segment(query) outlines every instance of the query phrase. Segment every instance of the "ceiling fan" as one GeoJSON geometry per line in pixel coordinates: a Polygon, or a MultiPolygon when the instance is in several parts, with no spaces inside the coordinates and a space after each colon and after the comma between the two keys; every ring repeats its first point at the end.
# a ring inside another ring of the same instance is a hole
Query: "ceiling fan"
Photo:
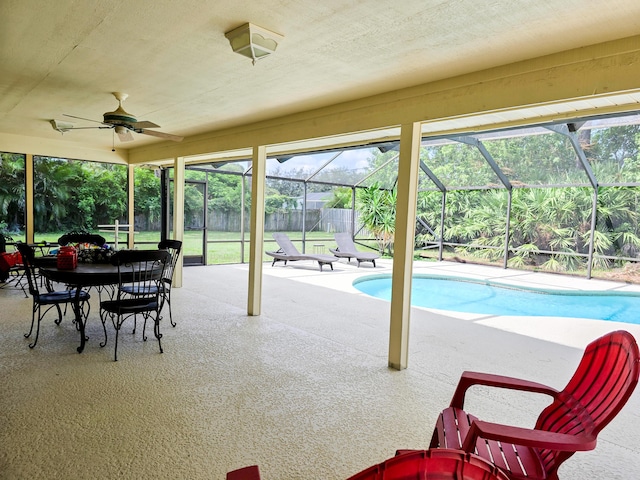
{"type": "Polygon", "coordinates": [[[128,97],[128,94],[119,92],[113,92],[114,97],[118,100],[119,104],[117,109],[112,112],[107,112],[103,114],[103,121],[99,121],[71,115],[63,114],[64,116],[97,123],[103,126],[89,127],[75,127],[71,124],[54,120],[50,120],[54,129],[63,133],[70,130],[79,129],[113,129],[118,136],[121,142],[126,142],[133,141],[134,138],[131,132],[153,136],[178,142],[183,140],[184,137],[157,131],[149,129],[156,128],[160,128],[160,126],[150,121],[138,121],[136,117],[124,110],[121,103],[128,97]]]}

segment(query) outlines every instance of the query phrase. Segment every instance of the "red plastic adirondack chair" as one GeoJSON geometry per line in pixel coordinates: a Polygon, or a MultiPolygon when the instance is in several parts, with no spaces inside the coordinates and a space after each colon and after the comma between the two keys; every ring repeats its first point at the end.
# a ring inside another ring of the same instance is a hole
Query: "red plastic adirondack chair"
{"type": "Polygon", "coordinates": [[[429,450],[422,450],[408,451],[391,458],[382,463],[372,466],[346,480],[409,480],[414,479],[429,480],[508,480],[508,477],[495,466],[475,455],[455,450],[443,449],[433,449],[429,450]]]}
{"type": "MultiPolygon", "coordinates": [[[[376,465],[370,467],[347,479],[348,480],[406,480],[410,479],[431,480],[508,480],[508,477],[495,466],[475,455],[447,449],[435,449],[433,450],[417,450],[398,455],[376,465]]],[[[260,480],[260,475],[258,467],[254,465],[236,470],[227,474],[227,480],[260,480]]]]}
{"type": "Polygon", "coordinates": [[[638,381],[639,371],[639,355],[637,343],[632,335],[625,331],[617,331],[605,335],[588,345],[574,375],[562,391],[537,383],[502,376],[470,372],[463,373],[449,407],[439,415],[431,442],[431,448],[439,447],[473,452],[493,463],[506,473],[510,479],[545,479],[558,480],[558,467],[577,451],[591,450],[595,448],[597,435],[618,413],[630,397],[638,381]],[[471,385],[481,385],[547,394],[553,397],[553,402],[541,412],[533,430],[481,421],[463,410],[466,391],[471,385]]]}

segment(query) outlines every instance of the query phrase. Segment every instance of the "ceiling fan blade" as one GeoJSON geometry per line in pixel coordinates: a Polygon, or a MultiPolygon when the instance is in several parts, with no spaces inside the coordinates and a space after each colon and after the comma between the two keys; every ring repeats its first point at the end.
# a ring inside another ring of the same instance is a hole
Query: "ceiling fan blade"
{"type": "Polygon", "coordinates": [[[114,127],[104,126],[96,126],[94,127],[74,127],[68,128],[65,130],[69,130],[88,129],[110,129],[114,127]]]}
{"type": "Polygon", "coordinates": [[[116,129],[116,132],[121,142],[127,142],[134,141],[134,137],[128,129],[124,129],[120,130],[121,129],[116,129]]]}
{"type": "Polygon", "coordinates": [[[140,133],[153,136],[170,140],[178,142],[182,141],[184,137],[157,131],[140,129],[142,130],[138,130],[138,133],[140,133]]]}
{"type": "Polygon", "coordinates": [[[149,128],[160,128],[160,126],[152,122],[148,121],[139,121],[134,123],[131,125],[137,129],[140,128],[140,129],[149,128]]]}
{"type": "MultiPolygon", "coordinates": [[[[92,119],[88,119],[83,117],[74,116],[72,115],[64,114],[62,115],[68,117],[93,122],[103,124],[104,124],[104,122],[98,121],[92,119]]],[[[111,128],[110,126],[109,128],[111,128]]]]}

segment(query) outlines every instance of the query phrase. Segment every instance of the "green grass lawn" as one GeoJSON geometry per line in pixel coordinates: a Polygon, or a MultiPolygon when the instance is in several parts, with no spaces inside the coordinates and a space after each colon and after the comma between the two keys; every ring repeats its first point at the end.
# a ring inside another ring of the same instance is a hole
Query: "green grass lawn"
{"type": "MultiPolygon", "coordinates": [[[[207,264],[218,264],[241,263],[242,259],[241,252],[241,238],[239,232],[216,232],[208,231],[207,264]]],[[[334,248],[336,245],[332,234],[324,232],[307,232],[306,237],[306,253],[312,253],[319,252],[329,254],[329,248],[334,248]]],[[[184,255],[202,255],[202,231],[184,231],[183,249],[184,255]]],[[[142,249],[155,248],[160,240],[160,232],[143,231],[135,234],[135,247],[142,249]]],[[[36,235],[35,242],[43,241],[54,242],[65,232],[51,232],[36,235]]],[[[290,237],[298,249],[302,252],[302,232],[284,232],[290,237]]],[[[273,241],[271,232],[265,232],[265,251],[277,250],[277,244],[273,241]]],[[[245,235],[244,254],[244,263],[249,261],[249,235],[248,231],[245,235]]],[[[120,234],[118,240],[119,248],[126,248],[127,235],[120,234]]],[[[114,236],[107,233],[101,233],[111,246],[114,242],[114,236]]],[[[269,261],[273,258],[265,254],[264,261],[269,261]]],[[[376,242],[365,242],[369,245],[374,246],[376,242]]]]}

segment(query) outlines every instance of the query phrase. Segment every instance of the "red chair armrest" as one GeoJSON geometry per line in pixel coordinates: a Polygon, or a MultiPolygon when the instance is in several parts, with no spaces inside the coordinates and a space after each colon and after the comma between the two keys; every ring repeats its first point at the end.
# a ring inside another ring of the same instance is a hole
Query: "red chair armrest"
{"type": "Polygon", "coordinates": [[[529,392],[546,394],[555,397],[558,392],[556,389],[539,383],[506,376],[476,372],[465,371],[461,376],[457,387],[451,401],[450,406],[453,407],[463,409],[466,391],[473,385],[481,385],[529,392]]]}
{"type": "Polygon", "coordinates": [[[591,435],[572,435],[498,424],[478,420],[473,422],[462,446],[464,451],[473,453],[478,438],[498,441],[530,447],[564,451],[582,451],[593,450],[596,445],[596,437],[591,435]]]}

